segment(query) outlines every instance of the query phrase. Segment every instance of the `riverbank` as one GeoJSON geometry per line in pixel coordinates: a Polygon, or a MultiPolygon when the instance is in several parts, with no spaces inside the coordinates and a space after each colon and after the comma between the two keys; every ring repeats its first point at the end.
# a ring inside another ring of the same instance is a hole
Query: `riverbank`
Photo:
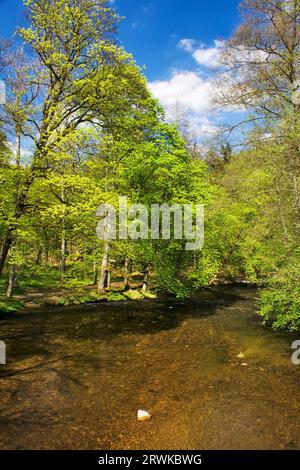
{"type": "Polygon", "coordinates": [[[136,286],[127,290],[122,289],[121,285],[116,284],[104,294],[99,295],[94,287],[86,287],[79,290],[69,289],[70,290],[40,289],[31,289],[24,293],[16,295],[12,300],[0,295],[0,316],[16,313],[24,309],[31,310],[39,309],[42,307],[67,306],[106,302],[129,301],[127,300],[140,301],[146,299],[154,299],[158,297],[155,290],[143,291],[141,287],[136,286]]]}
{"type": "MultiPolygon", "coordinates": [[[[110,289],[107,289],[105,293],[100,295],[94,286],[82,286],[78,289],[60,289],[52,287],[32,287],[25,289],[18,293],[11,299],[0,295],[0,317],[18,312],[24,310],[35,310],[43,307],[68,306],[107,302],[141,301],[147,299],[157,299],[162,295],[156,291],[154,285],[150,284],[149,290],[145,291],[142,288],[142,283],[137,281],[131,282],[130,289],[124,290],[123,286],[123,282],[113,282],[110,289]]],[[[257,288],[257,286],[242,280],[232,281],[221,280],[204,289],[210,289],[214,287],[226,287],[224,288],[234,287],[257,288]]]]}

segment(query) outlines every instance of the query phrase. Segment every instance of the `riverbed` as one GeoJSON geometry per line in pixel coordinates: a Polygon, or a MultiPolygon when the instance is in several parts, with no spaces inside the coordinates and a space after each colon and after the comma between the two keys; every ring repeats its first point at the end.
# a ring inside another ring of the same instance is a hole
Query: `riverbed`
{"type": "Polygon", "coordinates": [[[0,366],[0,449],[275,449],[300,449],[300,368],[291,363],[291,344],[296,338],[288,334],[275,332],[264,327],[256,314],[255,302],[256,292],[245,288],[217,288],[201,293],[191,301],[181,302],[170,299],[151,301],[93,304],[82,306],[47,308],[40,311],[26,311],[0,321],[0,338],[7,344],[7,366],[0,366]],[[151,420],[139,423],[136,416],[139,409],[147,410],[152,416],[151,420]]]}

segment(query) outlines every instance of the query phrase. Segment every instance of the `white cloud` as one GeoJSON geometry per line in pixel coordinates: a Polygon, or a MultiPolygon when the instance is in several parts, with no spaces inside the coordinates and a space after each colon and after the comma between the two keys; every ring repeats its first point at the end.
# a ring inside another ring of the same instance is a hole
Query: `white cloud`
{"type": "Polygon", "coordinates": [[[166,80],[160,80],[150,83],[150,88],[154,96],[158,98],[163,106],[168,110],[178,102],[185,106],[187,110],[197,113],[212,113],[215,107],[212,101],[212,97],[214,89],[214,83],[212,78],[203,78],[199,73],[192,71],[180,71],[173,73],[170,79],[166,80]]]}
{"type": "Polygon", "coordinates": [[[197,41],[193,39],[188,39],[186,38],[179,41],[178,47],[186,52],[190,53],[198,64],[208,68],[217,66],[219,61],[220,55],[224,46],[224,42],[219,40],[214,40],[214,44],[211,48],[201,43],[197,45],[197,41]]]}
{"type": "Polygon", "coordinates": [[[211,77],[206,78],[195,71],[175,71],[169,79],[165,80],[158,80],[148,84],[154,96],[158,99],[165,109],[170,120],[174,119],[174,112],[176,105],[180,104],[184,109],[192,127],[197,135],[211,134],[217,131],[217,127],[214,121],[216,108],[213,102],[213,96],[217,85],[211,77]]]}
{"type": "Polygon", "coordinates": [[[187,52],[193,52],[194,48],[194,46],[196,42],[194,39],[183,39],[179,41],[178,46],[181,49],[187,52]]]}
{"type": "Polygon", "coordinates": [[[203,135],[207,136],[216,134],[220,129],[216,123],[211,119],[207,117],[203,116],[191,115],[190,118],[192,127],[198,135],[203,135]]]}
{"type": "Polygon", "coordinates": [[[192,56],[196,62],[194,70],[175,70],[167,80],[157,80],[150,83],[149,86],[153,94],[160,102],[165,109],[169,120],[173,120],[177,104],[184,108],[185,114],[195,132],[199,136],[208,136],[217,132],[222,121],[228,117],[227,113],[241,112],[240,109],[229,108],[225,111],[220,111],[214,101],[217,95],[219,95],[223,87],[227,87],[226,80],[221,81],[215,79],[209,69],[217,66],[225,43],[219,40],[215,40],[212,47],[208,47],[194,39],[184,38],[177,44],[178,48],[186,52],[192,56]]]}
{"type": "Polygon", "coordinates": [[[215,67],[218,65],[220,57],[224,44],[222,41],[215,40],[214,43],[214,47],[206,48],[204,46],[197,49],[193,51],[193,56],[197,63],[206,67],[215,67]]]}

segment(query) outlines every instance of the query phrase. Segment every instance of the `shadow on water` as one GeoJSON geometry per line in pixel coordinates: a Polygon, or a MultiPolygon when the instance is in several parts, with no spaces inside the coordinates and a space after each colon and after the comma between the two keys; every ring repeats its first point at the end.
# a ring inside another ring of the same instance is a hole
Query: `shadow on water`
{"type": "MultiPolygon", "coordinates": [[[[247,297],[249,290],[237,289],[230,290],[229,289],[209,289],[200,293],[192,299],[187,301],[178,301],[173,299],[155,300],[114,302],[65,307],[44,308],[33,312],[23,312],[2,320],[0,324],[0,339],[6,342],[10,359],[8,366],[0,369],[0,378],[24,372],[10,368],[10,364],[36,356],[43,357],[46,361],[28,368],[28,370],[57,362],[57,358],[51,359],[53,352],[50,346],[52,338],[54,342],[58,336],[62,341],[76,340],[80,343],[85,340],[95,342],[103,340],[109,341],[124,335],[153,335],[162,331],[175,329],[189,317],[208,317],[214,315],[218,309],[230,306],[242,300],[248,300],[253,301],[253,294],[247,297]]],[[[74,352],[60,356],[59,360],[74,358],[81,352],[74,352]]],[[[83,353],[88,351],[83,348],[83,353]]],[[[92,360],[89,356],[88,361],[92,360]]]]}

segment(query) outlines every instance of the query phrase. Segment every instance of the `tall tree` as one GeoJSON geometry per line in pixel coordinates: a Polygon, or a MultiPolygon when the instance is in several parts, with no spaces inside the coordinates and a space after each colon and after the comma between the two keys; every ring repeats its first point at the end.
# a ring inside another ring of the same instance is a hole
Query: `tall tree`
{"type": "MultiPolygon", "coordinates": [[[[40,62],[43,86],[38,95],[31,104],[37,106],[29,119],[26,115],[18,131],[32,141],[34,148],[31,163],[24,168],[22,181],[19,187],[15,203],[14,213],[7,228],[2,244],[0,260],[0,275],[13,241],[20,219],[28,209],[30,193],[33,182],[37,179],[46,177],[48,172],[53,168],[54,157],[60,146],[75,133],[79,126],[87,124],[102,128],[110,123],[117,113],[121,113],[130,99],[130,95],[117,103],[111,100],[112,95],[116,96],[114,85],[120,77],[124,66],[131,62],[131,57],[112,43],[112,36],[115,31],[118,17],[107,1],[101,0],[27,0],[25,3],[30,26],[19,30],[19,35],[31,49],[31,54],[40,62]]],[[[37,77],[33,74],[28,81],[28,88],[37,81],[37,77]]]]}

